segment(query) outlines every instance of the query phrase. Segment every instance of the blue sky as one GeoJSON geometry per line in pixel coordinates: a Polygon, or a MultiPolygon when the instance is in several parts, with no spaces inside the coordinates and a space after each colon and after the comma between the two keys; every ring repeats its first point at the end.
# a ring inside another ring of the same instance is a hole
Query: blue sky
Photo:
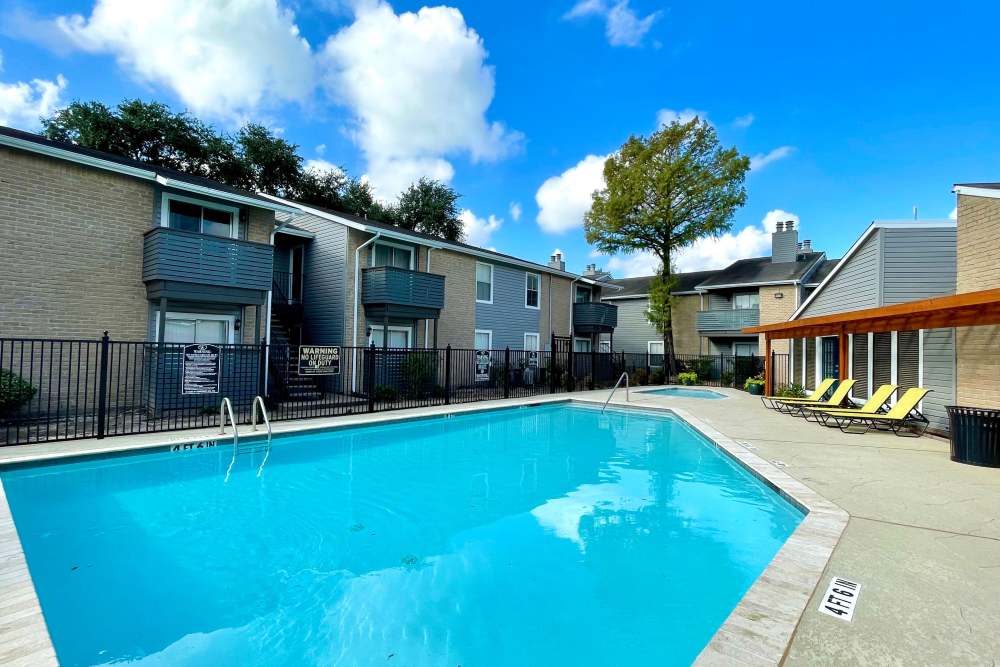
{"type": "Polygon", "coordinates": [[[599,176],[600,160],[633,133],[649,133],[661,119],[701,112],[716,126],[722,141],[755,158],[747,204],[734,218],[733,233],[681,255],[681,270],[725,265],[737,257],[769,252],[765,221],[797,217],[802,236],[834,258],[844,252],[872,219],[910,218],[916,205],[921,218],[946,218],[954,208],[953,182],[1000,180],[1000,62],[993,29],[1000,17],[997,3],[838,3],[835,8],[794,3],[661,3],[649,1],[456,2],[428,9],[416,2],[241,0],[230,5],[179,0],[162,9],[123,0],[45,3],[16,0],[4,2],[0,31],[0,122],[34,130],[37,115],[74,99],[116,102],[127,96],[160,100],[228,129],[249,118],[277,128],[318,166],[341,165],[354,175],[366,174],[387,197],[420,173],[448,180],[460,192],[471,241],[541,262],[558,247],[574,271],[593,261],[623,276],[650,270],[649,257],[593,257],[583,238],[580,215],[599,176]]]}

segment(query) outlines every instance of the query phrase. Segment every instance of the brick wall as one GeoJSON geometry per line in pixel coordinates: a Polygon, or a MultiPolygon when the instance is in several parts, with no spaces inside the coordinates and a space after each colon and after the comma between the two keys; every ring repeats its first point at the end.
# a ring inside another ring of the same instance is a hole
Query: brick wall
{"type": "Polygon", "coordinates": [[[543,312],[543,329],[545,333],[543,337],[542,346],[547,349],[551,346],[551,335],[553,331],[556,336],[569,336],[570,332],[571,312],[571,289],[572,279],[550,274],[543,274],[543,280],[547,283],[551,280],[551,294],[548,308],[551,312],[543,312]],[[551,329],[548,327],[551,321],[551,329]]]}
{"type": "MultiPolygon", "coordinates": [[[[271,210],[255,208],[248,208],[246,240],[261,243],[270,244],[270,238],[275,222],[275,213],[271,210]]],[[[256,310],[254,306],[250,306],[243,309],[242,323],[240,334],[241,341],[235,338],[236,342],[251,344],[256,342],[256,310]]],[[[261,323],[260,337],[263,342],[266,334],[266,323],[261,323]]],[[[266,317],[266,306],[262,305],[260,309],[262,318],[266,317]]]]}
{"type": "MultiPolygon", "coordinates": [[[[796,293],[798,288],[789,284],[779,286],[767,286],[759,288],[760,324],[769,324],[787,321],[795,311],[797,307],[796,293]],[[780,299],[776,296],[781,293],[780,299]]],[[[787,354],[790,348],[788,340],[772,340],[772,351],[778,354],[787,354]]],[[[759,337],[759,349],[761,354],[765,354],[765,344],[764,337],[761,333],[759,337]]]]}
{"type": "Polygon", "coordinates": [[[695,355],[700,354],[700,339],[697,329],[697,314],[700,308],[701,299],[699,295],[677,295],[671,310],[672,325],[674,340],[675,355],[695,355]]]}
{"type": "MultiPolygon", "coordinates": [[[[1000,288],[1000,199],[960,195],[958,199],[957,269],[957,293],[1000,288]]],[[[1000,326],[966,327],[956,329],[957,379],[957,404],[979,407],[1000,407],[1000,326]]]]}
{"type": "Polygon", "coordinates": [[[98,339],[105,328],[118,340],[142,340],[146,338],[148,313],[142,274],[143,233],[150,227],[153,214],[153,186],[131,178],[32,154],[0,148],[0,264],[4,271],[3,288],[0,292],[0,336],[11,337],[79,338],[98,339]]]}
{"type": "Polygon", "coordinates": [[[438,345],[442,348],[450,344],[453,348],[470,349],[474,346],[475,312],[475,257],[443,249],[435,249],[432,255],[431,264],[433,273],[445,276],[445,304],[440,314],[438,325],[438,345]]]}

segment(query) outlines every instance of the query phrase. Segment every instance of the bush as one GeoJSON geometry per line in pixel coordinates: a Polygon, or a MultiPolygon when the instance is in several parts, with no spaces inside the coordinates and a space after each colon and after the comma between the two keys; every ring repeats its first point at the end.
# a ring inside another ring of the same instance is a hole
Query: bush
{"type": "Polygon", "coordinates": [[[678,374],[678,378],[680,384],[685,385],[694,385],[698,383],[698,375],[693,372],[686,372],[678,374]]]}
{"type": "Polygon", "coordinates": [[[408,394],[412,397],[422,397],[432,390],[433,377],[435,373],[434,362],[437,358],[430,355],[433,353],[411,352],[406,355],[401,365],[401,369],[404,376],[408,394]]]}
{"type": "Polygon", "coordinates": [[[399,397],[399,393],[396,388],[386,385],[377,385],[374,391],[374,397],[376,401],[383,402],[393,402],[397,401],[399,397]]]}
{"type": "Polygon", "coordinates": [[[576,383],[574,378],[571,373],[567,372],[562,375],[562,386],[563,390],[568,391],[574,391],[576,387],[576,383]]]}
{"type": "Polygon", "coordinates": [[[690,371],[694,373],[699,377],[708,378],[712,376],[712,371],[715,365],[714,360],[705,358],[696,358],[688,361],[688,367],[690,371]]]}
{"type": "Polygon", "coordinates": [[[803,386],[797,383],[790,383],[792,384],[781,385],[775,392],[775,396],[786,398],[803,398],[806,396],[806,392],[803,386]]]}
{"type": "Polygon", "coordinates": [[[656,369],[651,371],[649,378],[649,383],[653,385],[659,385],[664,383],[664,377],[665,377],[663,369],[656,369]]]}
{"type": "Polygon", "coordinates": [[[12,413],[32,399],[37,392],[37,388],[19,375],[7,370],[0,370],[0,414],[12,413]]]}
{"type": "Polygon", "coordinates": [[[636,368],[631,375],[630,379],[632,383],[636,386],[645,385],[648,383],[648,377],[647,372],[645,368],[636,368]]]}
{"type": "Polygon", "coordinates": [[[762,373],[752,377],[747,378],[744,383],[744,391],[750,391],[750,386],[760,386],[762,387],[765,383],[762,373]]]}
{"type": "Polygon", "coordinates": [[[720,385],[726,387],[732,387],[734,383],[734,375],[731,371],[727,371],[722,373],[720,377],[720,385]]]}

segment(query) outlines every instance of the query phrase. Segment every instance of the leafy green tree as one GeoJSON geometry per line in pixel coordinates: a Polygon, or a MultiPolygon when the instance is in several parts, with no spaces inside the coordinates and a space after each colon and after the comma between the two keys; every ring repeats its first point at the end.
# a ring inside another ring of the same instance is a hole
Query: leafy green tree
{"type": "Polygon", "coordinates": [[[457,204],[460,195],[449,186],[438,181],[422,177],[399,196],[395,212],[396,216],[395,224],[405,228],[436,236],[447,240],[459,242],[463,240],[463,226],[459,216],[459,210],[457,204]]]}
{"type": "Polygon", "coordinates": [[[663,326],[664,350],[668,370],[672,375],[676,369],[670,313],[669,289],[672,277],[671,266],[677,252],[701,238],[718,235],[730,229],[734,212],[746,202],[745,178],[749,168],[749,159],[734,148],[722,148],[713,127],[698,117],[685,123],[675,122],[662,126],[649,137],[631,136],[604,164],[605,188],[592,194],[592,205],[585,217],[586,240],[605,254],[651,251],[660,261],[659,279],[655,297],[651,294],[650,310],[663,326]]]}
{"type": "Polygon", "coordinates": [[[343,198],[343,193],[348,184],[349,179],[344,169],[319,171],[313,170],[302,170],[295,191],[289,195],[300,203],[309,204],[329,209],[342,210],[346,209],[343,198]]]}
{"type": "Polygon", "coordinates": [[[350,178],[342,190],[342,202],[344,211],[358,216],[392,224],[395,224],[395,211],[392,207],[383,203],[376,198],[369,182],[356,178],[350,178]]]}
{"type": "Polygon", "coordinates": [[[297,153],[298,146],[276,136],[266,127],[256,124],[247,124],[240,129],[235,139],[238,150],[238,157],[248,188],[279,196],[286,196],[296,190],[302,173],[302,159],[297,153]]]}
{"type": "Polygon", "coordinates": [[[677,282],[676,276],[672,275],[666,279],[660,271],[651,281],[648,290],[648,307],[646,313],[646,319],[660,334],[666,336],[672,329],[672,309],[677,299],[672,295],[677,282]]]}

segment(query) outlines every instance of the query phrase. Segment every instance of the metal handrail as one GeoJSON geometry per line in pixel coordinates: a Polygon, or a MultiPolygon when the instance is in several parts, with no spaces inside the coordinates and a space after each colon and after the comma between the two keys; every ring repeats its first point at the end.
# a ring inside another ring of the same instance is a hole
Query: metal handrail
{"type": "Polygon", "coordinates": [[[626,392],[626,398],[627,402],[630,402],[629,379],[627,372],[623,372],[616,383],[602,407],[602,413],[603,413],[618,387],[619,387],[623,378],[625,380],[626,392]]]}
{"type": "Polygon", "coordinates": [[[257,419],[258,413],[257,409],[259,404],[264,424],[270,440],[272,431],[265,405],[262,397],[258,395],[255,398],[252,407],[252,414],[251,425],[253,431],[257,431],[257,419]]]}
{"type": "Polygon", "coordinates": [[[229,421],[233,428],[234,447],[238,447],[239,437],[237,426],[231,402],[228,397],[223,397],[220,406],[220,435],[225,435],[225,419],[228,410],[229,421]]]}

